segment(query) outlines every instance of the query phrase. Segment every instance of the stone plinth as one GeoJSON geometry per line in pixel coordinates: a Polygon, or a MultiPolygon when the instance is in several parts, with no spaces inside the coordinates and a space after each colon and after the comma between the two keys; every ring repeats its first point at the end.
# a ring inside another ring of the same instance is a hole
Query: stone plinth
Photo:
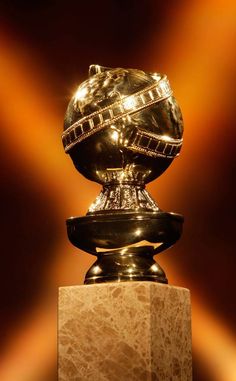
{"type": "Polygon", "coordinates": [[[123,282],[59,288],[59,325],[58,333],[59,355],[59,381],[188,381],[192,380],[191,357],[191,318],[190,295],[187,289],[150,282],[123,282]]]}

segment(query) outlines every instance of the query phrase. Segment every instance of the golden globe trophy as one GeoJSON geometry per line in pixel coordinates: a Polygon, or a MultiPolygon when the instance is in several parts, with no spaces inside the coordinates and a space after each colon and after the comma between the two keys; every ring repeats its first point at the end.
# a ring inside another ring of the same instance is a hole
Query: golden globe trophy
{"type": "Polygon", "coordinates": [[[64,132],[62,138],[65,150],[71,157],[76,168],[87,178],[103,185],[103,190],[90,207],[86,216],[67,219],[68,236],[71,242],[77,247],[89,253],[97,256],[97,260],[87,273],[85,279],[85,284],[115,281],[131,281],[144,280],[168,283],[163,269],[154,261],[153,256],[174,244],[181,234],[183,217],[177,214],[163,212],[145,189],[145,185],[159,176],[164,172],[179,153],[182,145],[183,123],[180,109],[173,95],[167,77],[156,73],[146,73],[140,70],[102,67],[98,65],[90,65],[89,79],[81,84],[69,104],[65,117],[64,132]]]}
{"type": "Polygon", "coordinates": [[[65,150],[70,155],[77,170],[88,179],[100,183],[104,188],[89,208],[86,216],[69,218],[66,223],[70,241],[77,247],[97,257],[96,261],[88,271],[85,278],[85,285],[62,287],[59,292],[59,317],[58,332],[59,354],[59,381],[141,381],[160,380],[191,381],[191,327],[190,296],[188,290],[167,284],[165,273],[152,257],[174,244],[181,235],[183,219],[181,215],[162,211],[146,190],[145,185],[162,174],[179,153],[182,145],[183,124],[181,113],[166,76],[156,73],[149,73],[134,69],[110,68],[92,65],[89,71],[89,78],[79,86],[68,106],[62,138],[65,150]]]}

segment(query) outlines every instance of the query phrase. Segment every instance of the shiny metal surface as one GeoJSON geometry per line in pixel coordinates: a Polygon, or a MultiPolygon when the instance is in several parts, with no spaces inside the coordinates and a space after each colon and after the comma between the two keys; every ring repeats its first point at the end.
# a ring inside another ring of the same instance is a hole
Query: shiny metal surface
{"type": "Polygon", "coordinates": [[[146,73],[140,70],[130,69],[112,69],[104,68],[93,65],[89,72],[96,73],[80,85],[76,93],[69,103],[65,118],[64,131],[62,138],[65,149],[70,155],[77,169],[87,178],[104,184],[104,171],[115,170],[129,171],[130,166],[133,173],[142,173],[146,183],[158,177],[170,164],[174,157],[178,155],[182,145],[183,123],[180,109],[172,94],[167,77],[160,74],[146,73]]]}
{"type": "Polygon", "coordinates": [[[132,250],[128,250],[127,253],[117,252],[113,252],[99,256],[97,260],[89,270],[86,275],[85,284],[90,284],[107,282],[136,281],[157,281],[160,283],[168,283],[165,273],[159,264],[154,261],[153,256],[153,251],[149,247],[145,247],[145,251],[135,248],[132,250]]]}
{"type": "Polygon", "coordinates": [[[179,153],[182,145],[183,123],[180,109],[173,95],[167,77],[157,73],[146,73],[137,69],[107,68],[91,64],[88,79],[79,86],[67,109],[62,139],[65,150],[71,157],[76,168],[87,178],[103,184],[103,190],[90,207],[86,217],[75,217],[67,220],[68,237],[74,245],[98,257],[97,261],[87,273],[85,283],[134,280],[151,280],[165,283],[167,280],[163,271],[153,259],[153,255],[172,245],[181,235],[183,218],[179,215],[162,212],[145,188],[145,184],[161,175],[179,153]]]}
{"type": "Polygon", "coordinates": [[[67,222],[68,236],[73,245],[86,251],[94,255],[116,250],[124,252],[125,249],[146,246],[150,246],[154,250],[153,255],[158,253],[175,243],[179,238],[181,234],[183,217],[179,214],[160,212],[151,212],[133,213],[135,212],[111,213],[103,212],[103,213],[68,219],[67,222]]]}

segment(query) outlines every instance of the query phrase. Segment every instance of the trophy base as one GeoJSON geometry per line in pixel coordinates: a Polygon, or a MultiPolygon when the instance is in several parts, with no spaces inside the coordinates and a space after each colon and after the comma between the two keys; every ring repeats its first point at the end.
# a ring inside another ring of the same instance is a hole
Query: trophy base
{"type": "Polygon", "coordinates": [[[84,217],[75,217],[67,220],[67,226],[68,236],[72,244],[81,249],[93,255],[97,256],[97,260],[89,270],[86,275],[85,284],[108,282],[133,281],[151,281],[163,283],[168,283],[167,279],[163,270],[154,260],[153,256],[172,246],[179,238],[182,232],[183,217],[177,214],[157,211],[159,212],[130,212],[98,213],[90,214],[84,217]]]}
{"type": "Polygon", "coordinates": [[[126,248],[111,252],[107,252],[99,255],[97,260],[87,272],[84,283],[89,284],[108,282],[133,281],[152,281],[162,283],[168,283],[165,273],[159,264],[153,259],[154,251],[152,247],[143,247],[139,248],[133,247],[135,248],[126,248]]]}

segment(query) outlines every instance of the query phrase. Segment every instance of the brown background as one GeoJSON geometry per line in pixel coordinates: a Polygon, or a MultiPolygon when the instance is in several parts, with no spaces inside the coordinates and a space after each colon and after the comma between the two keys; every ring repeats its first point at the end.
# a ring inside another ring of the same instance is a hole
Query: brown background
{"type": "Polygon", "coordinates": [[[163,210],[181,212],[185,217],[184,235],[176,246],[160,256],[160,262],[166,271],[171,283],[191,289],[193,308],[194,381],[236,381],[235,300],[235,287],[234,218],[235,122],[236,7],[233,1],[136,1],[132,0],[80,1],[33,1],[30,6],[18,1],[2,1],[0,5],[0,105],[1,219],[0,332],[1,338],[0,381],[56,381],[56,327],[57,289],[59,285],[81,284],[86,270],[94,258],[75,249],[68,243],[64,220],[71,215],[83,215],[101,187],[88,181],[75,171],[68,157],[64,154],[60,138],[66,106],[78,83],[86,79],[89,64],[96,63],[106,66],[134,67],[167,74],[182,109],[185,123],[184,146],[180,156],[163,176],[148,187],[163,210]]]}

